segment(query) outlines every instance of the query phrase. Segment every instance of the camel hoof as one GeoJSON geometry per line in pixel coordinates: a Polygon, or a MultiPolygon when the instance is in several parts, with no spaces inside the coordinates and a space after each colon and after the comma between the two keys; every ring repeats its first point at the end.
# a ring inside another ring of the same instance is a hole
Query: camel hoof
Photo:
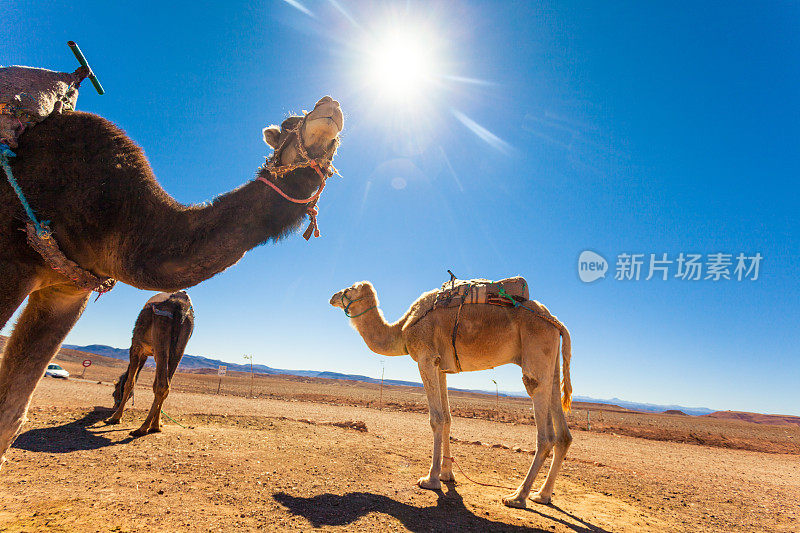
{"type": "Polygon", "coordinates": [[[439,477],[440,481],[445,482],[454,482],[455,480],[454,476],[452,472],[448,472],[450,473],[441,473],[439,477]]]}
{"type": "Polygon", "coordinates": [[[120,423],[120,419],[116,418],[109,418],[105,420],[105,423],[109,425],[115,425],[120,423]]]}
{"type": "Polygon", "coordinates": [[[441,490],[441,482],[436,479],[431,480],[430,476],[425,476],[427,477],[420,478],[417,483],[419,487],[424,489],[431,490],[441,490]]]}
{"type": "Polygon", "coordinates": [[[502,497],[501,502],[508,507],[523,509],[527,508],[526,507],[526,500],[522,497],[516,493],[502,497]]]}
{"type": "Polygon", "coordinates": [[[131,432],[130,431],[130,435],[134,437],[140,437],[145,435],[148,433],[146,429],[140,428],[136,430],[131,432]]]}
{"type": "Polygon", "coordinates": [[[550,504],[551,500],[551,496],[545,496],[540,493],[542,492],[536,492],[538,493],[534,493],[531,497],[531,500],[536,503],[543,504],[545,505],[550,504]]]}
{"type": "Polygon", "coordinates": [[[151,428],[146,432],[151,433],[158,433],[162,432],[162,429],[159,427],[155,428],[151,428]]]}

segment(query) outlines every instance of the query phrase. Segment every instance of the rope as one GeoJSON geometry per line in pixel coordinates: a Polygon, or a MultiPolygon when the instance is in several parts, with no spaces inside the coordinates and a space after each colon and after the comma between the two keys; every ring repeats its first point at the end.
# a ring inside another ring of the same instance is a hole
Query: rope
{"type": "Polygon", "coordinates": [[[7,144],[0,143],[0,166],[2,166],[6,174],[8,182],[11,185],[19,199],[28,217],[33,223],[37,236],[44,238],[51,236],[51,231],[48,226],[50,221],[39,221],[36,216],[33,210],[29,204],[21,188],[13,176],[11,167],[8,158],[17,156],[7,144]]]}
{"type": "Polygon", "coordinates": [[[309,198],[301,200],[293,198],[284,193],[279,187],[262,176],[257,177],[255,181],[261,181],[277,192],[285,199],[291,202],[301,204],[308,204],[307,211],[309,218],[309,225],[303,235],[304,239],[308,241],[313,233],[315,239],[320,236],[317,220],[318,211],[316,204],[326,184],[326,179],[334,174],[339,174],[329,159],[325,158],[314,159],[310,157],[306,149],[302,135],[302,130],[308,114],[293,129],[292,128],[263,168],[278,178],[282,177],[286,174],[299,168],[313,167],[321,179],[321,183],[317,192],[309,198]],[[297,150],[305,161],[300,163],[285,165],[278,165],[279,156],[287,142],[293,135],[297,138],[297,150]],[[320,160],[324,163],[325,172],[320,168],[320,160]]]}
{"type": "Polygon", "coordinates": [[[513,488],[502,485],[493,484],[489,483],[485,483],[474,480],[468,476],[456,461],[454,457],[443,457],[443,459],[450,459],[458,468],[461,474],[469,481],[475,484],[482,486],[500,488],[510,490],[514,490],[513,488]]]}
{"type": "Polygon", "coordinates": [[[160,412],[167,418],[181,427],[185,429],[189,429],[185,426],[184,426],[172,418],[163,411],[163,408],[160,412]]]}
{"type": "Polygon", "coordinates": [[[371,310],[376,308],[378,305],[374,305],[359,313],[355,315],[350,315],[349,310],[351,305],[356,302],[364,299],[364,297],[358,298],[353,300],[346,296],[347,288],[342,294],[341,301],[343,308],[344,314],[349,318],[355,318],[362,315],[371,310]],[[346,298],[350,301],[345,305],[344,300],[346,298]]]}
{"type": "Polygon", "coordinates": [[[516,300],[511,296],[501,287],[498,293],[500,297],[505,298],[516,308],[520,307],[529,311],[538,317],[546,321],[555,327],[561,332],[564,327],[555,317],[549,316],[528,307],[516,300]]]}

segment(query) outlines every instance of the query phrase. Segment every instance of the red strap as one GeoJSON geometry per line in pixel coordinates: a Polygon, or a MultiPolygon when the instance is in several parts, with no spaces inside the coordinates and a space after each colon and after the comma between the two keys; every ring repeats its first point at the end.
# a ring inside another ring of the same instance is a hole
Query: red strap
{"type": "Polygon", "coordinates": [[[291,202],[299,204],[309,204],[307,208],[307,212],[310,222],[303,236],[308,241],[313,233],[315,238],[320,237],[320,232],[318,228],[317,218],[318,210],[316,207],[316,203],[325,187],[326,183],[326,179],[324,175],[316,162],[312,160],[310,166],[315,170],[322,180],[319,188],[316,193],[306,199],[296,199],[291,197],[286,194],[276,185],[262,176],[257,177],[256,180],[265,183],[285,199],[291,202]]]}

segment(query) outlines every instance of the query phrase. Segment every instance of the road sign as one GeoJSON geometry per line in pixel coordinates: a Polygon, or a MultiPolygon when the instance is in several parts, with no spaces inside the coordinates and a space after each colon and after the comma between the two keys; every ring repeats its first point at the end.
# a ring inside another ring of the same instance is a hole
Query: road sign
{"type": "Polygon", "coordinates": [[[92,363],[90,359],[89,361],[88,359],[82,362],[83,367],[87,367],[91,366],[92,363]]]}
{"type": "Polygon", "coordinates": [[[228,366],[220,365],[218,369],[218,374],[219,376],[223,376],[226,375],[227,367],[228,366]]]}

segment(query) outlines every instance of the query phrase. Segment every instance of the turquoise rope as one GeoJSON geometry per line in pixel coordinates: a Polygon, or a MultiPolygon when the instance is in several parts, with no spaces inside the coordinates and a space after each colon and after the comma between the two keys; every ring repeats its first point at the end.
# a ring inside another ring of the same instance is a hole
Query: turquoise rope
{"type": "Polygon", "coordinates": [[[0,166],[2,166],[6,174],[8,182],[12,187],[17,195],[29,219],[33,222],[37,235],[41,238],[48,238],[52,233],[48,226],[51,221],[38,221],[33,210],[30,206],[22,190],[13,176],[8,157],[17,157],[7,144],[0,143],[0,166]]]}
{"type": "Polygon", "coordinates": [[[161,412],[164,416],[181,427],[185,429],[189,429],[188,428],[175,420],[165,413],[162,408],[161,412]]]}
{"type": "Polygon", "coordinates": [[[359,313],[355,315],[350,315],[349,310],[351,305],[357,301],[362,300],[364,297],[353,300],[348,297],[346,298],[350,301],[345,305],[344,300],[346,297],[346,289],[342,295],[341,300],[343,307],[344,314],[349,318],[354,318],[360,316],[373,309],[378,306],[374,305],[359,313]]]}

